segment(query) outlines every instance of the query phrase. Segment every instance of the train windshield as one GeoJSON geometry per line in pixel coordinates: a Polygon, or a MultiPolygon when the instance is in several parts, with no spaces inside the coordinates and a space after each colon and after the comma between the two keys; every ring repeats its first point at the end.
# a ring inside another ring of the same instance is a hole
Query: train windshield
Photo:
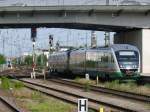
{"type": "Polygon", "coordinates": [[[133,62],[134,60],[134,62],[139,60],[138,52],[134,51],[117,51],[116,54],[116,58],[117,56],[118,61],[123,62],[133,62]]]}

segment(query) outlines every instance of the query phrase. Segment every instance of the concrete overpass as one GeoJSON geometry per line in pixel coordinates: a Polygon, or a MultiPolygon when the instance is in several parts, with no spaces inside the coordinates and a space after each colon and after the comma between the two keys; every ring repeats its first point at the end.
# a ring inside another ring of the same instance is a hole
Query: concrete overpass
{"type": "Polygon", "coordinates": [[[42,27],[56,27],[71,28],[84,29],[101,30],[118,31],[135,29],[146,28],[150,28],[150,20],[149,22],[150,14],[150,6],[99,6],[89,5],[81,6],[77,5],[79,6],[16,6],[0,7],[0,26],[1,28],[14,27],[29,27],[33,26],[42,27]]]}
{"type": "Polygon", "coordinates": [[[74,5],[70,6],[14,6],[0,7],[0,28],[20,28],[41,27],[47,27],[51,28],[52,27],[63,28],[84,29],[94,30],[105,31],[112,31],[117,32],[115,36],[115,43],[129,43],[135,45],[140,49],[141,55],[141,71],[144,73],[150,73],[150,49],[149,51],[150,46],[149,41],[150,43],[150,38],[149,36],[150,32],[149,27],[150,29],[150,6],[109,6],[87,5],[81,5],[75,6],[77,5],[74,5]]]}

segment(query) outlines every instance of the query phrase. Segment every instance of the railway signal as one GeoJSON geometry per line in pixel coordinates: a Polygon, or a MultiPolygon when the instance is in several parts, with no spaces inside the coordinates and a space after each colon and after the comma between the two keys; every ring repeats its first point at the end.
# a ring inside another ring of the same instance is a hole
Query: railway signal
{"type": "Polygon", "coordinates": [[[51,48],[53,45],[53,35],[49,35],[49,44],[51,48]]]}
{"type": "Polygon", "coordinates": [[[36,42],[35,41],[37,33],[37,29],[34,27],[35,28],[31,28],[31,37],[32,41],[36,42]]]}
{"type": "Polygon", "coordinates": [[[35,73],[35,64],[36,66],[35,61],[35,43],[37,35],[37,28],[33,27],[32,29],[31,27],[31,37],[33,48],[33,61],[32,68],[33,70],[31,74],[31,78],[36,78],[35,73]]]}

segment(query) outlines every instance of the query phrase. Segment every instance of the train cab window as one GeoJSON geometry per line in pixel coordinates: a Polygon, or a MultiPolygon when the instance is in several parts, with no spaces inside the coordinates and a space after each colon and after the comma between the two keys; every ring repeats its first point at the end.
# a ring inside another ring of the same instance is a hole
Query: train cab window
{"type": "Polygon", "coordinates": [[[138,56],[138,52],[134,51],[117,51],[116,54],[116,58],[117,56],[118,61],[122,62],[123,61],[127,61],[125,62],[132,61],[130,62],[134,61],[138,61],[139,57],[138,56]]]}

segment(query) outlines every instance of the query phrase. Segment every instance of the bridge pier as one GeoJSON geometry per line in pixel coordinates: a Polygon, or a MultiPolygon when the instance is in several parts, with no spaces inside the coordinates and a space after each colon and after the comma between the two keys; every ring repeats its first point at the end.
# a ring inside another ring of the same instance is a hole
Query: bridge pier
{"type": "Polygon", "coordinates": [[[138,29],[140,30],[136,30],[123,32],[116,33],[114,37],[114,43],[117,44],[119,43],[124,44],[129,44],[137,46],[140,51],[141,57],[140,56],[141,62],[141,72],[145,74],[150,73],[150,29],[138,29]]]}

